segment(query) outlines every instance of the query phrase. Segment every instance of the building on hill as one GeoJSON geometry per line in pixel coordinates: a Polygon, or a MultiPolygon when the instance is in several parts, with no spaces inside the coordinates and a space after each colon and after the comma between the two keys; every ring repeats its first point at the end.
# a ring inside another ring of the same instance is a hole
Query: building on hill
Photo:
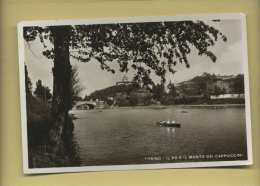
{"type": "Polygon", "coordinates": [[[135,85],[136,83],[132,81],[129,81],[127,76],[125,75],[124,75],[121,81],[116,82],[116,86],[125,85],[135,85]]]}
{"type": "Polygon", "coordinates": [[[234,82],[235,76],[231,75],[227,76],[217,76],[217,77],[216,81],[212,84],[207,86],[211,86],[212,89],[213,88],[214,90],[214,87],[212,87],[213,86],[217,87],[222,90],[225,90],[223,91],[227,94],[232,93],[232,83],[234,82]]]}
{"type": "Polygon", "coordinates": [[[152,95],[151,91],[148,87],[144,86],[141,89],[140,87],[137,83],[133,81],[129,81],[126,75],[124,75],[121,81],[116,82],[115,85],[99,90],[97,90],[91,94],[90,94],[89,98],[91,98],[95,100],[97,99],[104,102],[102,103],[111,107],[115,105],[122,106],[128,106],[145,105],[149,104],[149,99],[151,99],[152,95]]]}

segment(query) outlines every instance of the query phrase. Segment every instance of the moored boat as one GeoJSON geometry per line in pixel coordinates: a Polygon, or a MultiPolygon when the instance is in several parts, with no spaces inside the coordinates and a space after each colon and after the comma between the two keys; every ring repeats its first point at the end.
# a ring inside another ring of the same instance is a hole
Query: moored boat
{"type": "Polygon", "coordinates": [[[158,125],[162,127],[171,127],[180,128],[181,126],[181,124],[174,121],[168,121],[170,120],[166,121],[161,121],[157,122],[157,126],[158,125]]]}

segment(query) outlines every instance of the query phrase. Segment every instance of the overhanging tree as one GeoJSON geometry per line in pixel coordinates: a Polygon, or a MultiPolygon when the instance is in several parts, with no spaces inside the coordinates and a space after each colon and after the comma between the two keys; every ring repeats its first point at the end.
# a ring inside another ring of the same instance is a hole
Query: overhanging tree
{"type": "Polygon", "coordinates": [[[175,73],[175,66],[178,64],[184,64],[188,69],[191,65],[187,57],[194,48],[199,56],[206,55],[215,63],[216,57],[210,49],[220,39],[226,42],[227,38],[219,30],[201,21],[177,21],[173,22],[158,22],[136,23],[107,24],[50,26],[42,27],[37,26],[31,27],[24,27],[24,39],[29,42],[38,38],[46,49],[42,53],[48,58],[53,59],[54,64],[53,71],[53,92],[52,113],[54,120],[54,126],[61,126],[67,121],[67,115],[72,96],[70,88],[71,80],[71,71],[70,59],[73,58],[81,62],[88,62],[94,60],[100,65],[101,69],[115,73],[115,69],[111,68],[111,63],[117,63],[121,72],[126,72],[131,68],[136,71],[136,79],[144,78],[147,80],[152,72],[161,78],[161,84],[165,83],[167,73],[175,73]],[[49,40],[53,46],[50,50],[46,44],[49,40]]]}

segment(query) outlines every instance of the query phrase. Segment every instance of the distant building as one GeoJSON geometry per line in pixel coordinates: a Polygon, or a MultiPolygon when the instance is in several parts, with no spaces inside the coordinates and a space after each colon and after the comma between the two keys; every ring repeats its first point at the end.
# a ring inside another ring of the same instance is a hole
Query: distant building
{"type": "Polygon", "coordinates": [[[128,79],[126,75],[124,75],[122,79],[122,81],[120,81],[116,82],[116,84],[117,86],[122,85],[132,85],[136,84],[136,83],[132,81],[128,81],[128,79]]]}
{"type": "Polygon", "coordinates": [[[96,100],[96,107],[94,108],[99,109],[104,109],[105,107],[105,102],[100,100],[96,100]]]}
{"type": "Polygon", "coordinates": [[[211,92],[215,92],[213,91],[217,88],[220,90],[222,90],[222,93],[228,94],[232,93],[233,89],[233,87],[232,87],[235,77],[236,76],[230,75],[222,76],[218,75],[217,77],[216,75],[216,80],[214,82],[210,83],[208,83],[208,86],[207,84],[209,90],[211,90],[211,92]]]}

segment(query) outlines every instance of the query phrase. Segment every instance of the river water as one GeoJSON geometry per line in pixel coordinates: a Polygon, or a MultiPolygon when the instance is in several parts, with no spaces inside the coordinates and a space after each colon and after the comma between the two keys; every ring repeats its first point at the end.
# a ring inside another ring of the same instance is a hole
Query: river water
{"type": "Polygon", "coordinates": [[[228,160],[247,159],[246,142],[245,115],[245,109],[243,108],[185,108],[179,106],[162,108],[153,108],[149,107],[143,108],[120,108],[112,109],[83,111],[77,114],[78,119],[74,120],[74,129],[73,136],[76,148],[76,152],[80,159],[81,166],[98,165],[106,165],[152,163],[181,162],[196,161],[213,161],[228,160]],[[181,128],[175,128],[160,127],[156,125],[156,122],[161,120],[174,120],[181,123],[181,128]],[[232,156],[219,158],[222,154],[232,156]],[[235,154],[240,154],[237,156],[233,156],[235,154]]]}

